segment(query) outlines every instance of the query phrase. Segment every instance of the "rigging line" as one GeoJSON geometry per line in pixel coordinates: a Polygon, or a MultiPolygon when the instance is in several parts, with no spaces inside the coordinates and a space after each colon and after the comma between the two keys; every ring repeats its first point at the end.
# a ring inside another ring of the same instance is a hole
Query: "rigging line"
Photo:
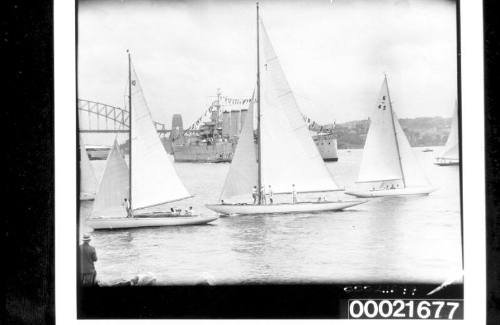
{"type": "Polygon", "coordinates": [[[407,188],[406,187],[405,177],[402,164],[399,143],[397,136],[397,132],[396,130],[394,118],[395,118],[394,111],[393,111],[391,98],[390,96],[388,83],[386,74],[385,76],[384,74],[385,79],[385,83],[387,88],[387,91],[389,106],[391,117],[392,124],[394,132],[395,139],[398,156],[398,159],[401,173],[402,177],[403,187],[407,188]]]}
{"type": "Polygon", "coordinates": [[[257,179],[258,186],[257,190],[258,196],[258,203],[261,204],[262,200],[262,193],[261,189],[262,185],[262,163],[261,128],[261,103],[260,98],[261,94],[260,89],[260,53],[259,34],[260,30],[259,25],[259,4],[257,1],[256,6],[256,16],[257,22],[256,27],[257,37],[256,42],[257,40],[257,136],[258,158],[258,181],[257,179]]]}

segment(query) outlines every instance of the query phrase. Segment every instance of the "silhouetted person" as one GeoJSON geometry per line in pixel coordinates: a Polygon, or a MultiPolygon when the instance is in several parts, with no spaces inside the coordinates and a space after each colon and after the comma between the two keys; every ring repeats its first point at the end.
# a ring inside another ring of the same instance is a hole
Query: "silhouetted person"
{"type": "Polygon", "coordinates": [[[268,187],[268,191],[266,195],[269,197],[269,203],[272,204],[273,204],[273,192],[270,184],[268,187]]]}
{"type": "Polygon", "coordinates": [[[127,213],[127,217],[130,218],[132,218],[133,217],[130,202],[127,198],[124,198],[124,205],[127,213]]]}
{"type": "Polygon", "coordinates": [[[94,262],[97,261],[96,251],[94,247],[92,247],[89,243],[91,239],[89,234],[85,234],[83,237],[83,242],[80,246],[80,258],[81,280],[83,286],[91,286],[96,285],[96,273],[94,265],[94,262]]]}
{"type": "Polygon", "coordinates": [[[193,209],[191,205],[189,208],[185,210],[185,215],[188,216],[192,216],[193,214],[193,209]]]}
{"type": "Polygon", "coordinates": [[[257,188],[255,185],[252,190],[252,195],[254,202],[253,200],[253,204],[256,204],[258,196],[257,192],[257,188]]]}

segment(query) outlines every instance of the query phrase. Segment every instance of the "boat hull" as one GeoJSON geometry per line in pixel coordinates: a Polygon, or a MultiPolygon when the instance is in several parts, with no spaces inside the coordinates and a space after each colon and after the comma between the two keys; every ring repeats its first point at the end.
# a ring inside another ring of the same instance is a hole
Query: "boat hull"
{"type": "Polygon", "coordinates": [[[149,216],[144,214],[131,218],[93,218],[87,220],[87,225],[95,230],[103,230],[126,229],[133,228],[154,227],[177,226],[199,225],[206,224],[215,220],[218,219],[218,216],[172,216],[168,217],[156,216],[149,216]]]}
{"type": "Polygon", "coordinates": [[[435,162],[435,165],[442,166],[455,166],[459,165],[459,161],[448,161],[446,162],[435,162]]]}
{"type": "Polygon", "coordinates": [[[216,204],[206,205],[206,207],[222,215],[230,215],[239,214],[243,215],[266,214],[274,214],[297,213],[311,212],[332,211],[340,210],[361,204],[367,202],[366,200],[358,200],[354,201],[321,202],[301,202],[294,204],[289,203],[283,204],[256,205],[250,204],[216,204]]]}
{"type": "Polygon", "coordinates": [[[451,158],[437,157],[435,160],[434,164],[440,166],[448,166],[459,165],[460,162],[458,158],[451,158]]]}
{"type": "Polygon", "coordinates": [[[91,201],[95,199],[95,194],[84,193],[80,193],[80,201],[91,201]]]}
{"type": "Polygon", "coordinates": [[[399,196],[422,195],[427,195],[437,189],[433,187],[415,187],[413,188],[396,189],[376,190],[349,190],[344,193],[346,194],[362,198],[385,197],[399,196]]]}

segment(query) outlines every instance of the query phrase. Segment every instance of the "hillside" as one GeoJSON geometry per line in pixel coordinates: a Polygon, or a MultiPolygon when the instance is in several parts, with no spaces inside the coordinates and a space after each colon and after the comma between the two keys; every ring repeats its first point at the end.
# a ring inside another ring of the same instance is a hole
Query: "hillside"
{"type": "MultiPolygon", "coordinates": [[[[398,119],[412,146],[439,146],[445,144],[451,125],[451,118],[435,117],[421,117],[417,118],[410,118],[398,119]]],[[[333,132],[337,139],[339,149],[356,148],[363,148],[369,124],[368,120],[359,120],[336,124],[335,128],[333,132]]]]}

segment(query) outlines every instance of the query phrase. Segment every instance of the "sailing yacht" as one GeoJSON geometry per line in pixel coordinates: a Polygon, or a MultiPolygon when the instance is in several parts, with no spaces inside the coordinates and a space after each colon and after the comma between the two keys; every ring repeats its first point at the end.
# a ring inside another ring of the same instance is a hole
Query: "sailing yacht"
{"type": "Polygon", "coordinates": [[[155,207],[168,203],[186,199],[192,197],[179,178],[161,143],[156,130],[136,73],[132,65],[129,52],[129,121],[129,160],[128,167],[116,140],[108,157],[102,180],[95,201],[92,216],[87,223],[93,230],[108,229],[205,224],[214,220],[219,216],[182,215],[178,213],[169,211],[158,211],[148,212],[143,209],[155,207]],[[133,211],[128,214],[127,210],[133,211]]]}
{"type": "Polygon", "coordinates": [[[458,105],[455,101],[455,107],[452,119],[451,129],[446,143],[443,149],[437,158],[436,156],[435,164],[441,166],[459,165],[459,146],[458,123],[458,105]]]}
{"type": "Polygon", "coordinates": [[[80,200],[84,201],[94,200],[96,193],[98,185],[97,179],[93,168],[91,164],[83,142],[81,138],[80,139],[80,200]]]}
{"type": "Polygon", "coordinates": [[[372,111],[369,128],[364,148],[362,161],[355,189],[348,190],[344,193],[359,197],[372,197],[414,195],[426,195],[435,190],[430,184],[420,167],[394,111],[390,97],[387,78],[385,75],[376,106],[372,111]]]}
{"type": "Polygon", "coordinates": [[[325,165],[318,150],[311,137],[305,122],[273,48],[259,13],[259,8],[257,3],[257,83],[256,92],[249,104],[248,111],[220,198],[222,204],[207,204],[207,208],[224,215],[241,214],[267,214],[322,211],[340,210],[366,202],[361,200],[335,201],[295,202],[291,198],[290,192],[305,193],[340,191],[325,165]],[[274,204],[266,204],[263,189],[269,190],[270,185],[273,194],[274,204]],[[254,106],[256,105],[257,145],[254,141],[254,106]],[[290,198],[285,202],[279,202],[275,195],[288,194],[290,198]],[[258,199],[252,204],[252,190],[255,186],[258,199]],[[260,48],[260,34],[262,34],[262,48],[260,48]]]}

